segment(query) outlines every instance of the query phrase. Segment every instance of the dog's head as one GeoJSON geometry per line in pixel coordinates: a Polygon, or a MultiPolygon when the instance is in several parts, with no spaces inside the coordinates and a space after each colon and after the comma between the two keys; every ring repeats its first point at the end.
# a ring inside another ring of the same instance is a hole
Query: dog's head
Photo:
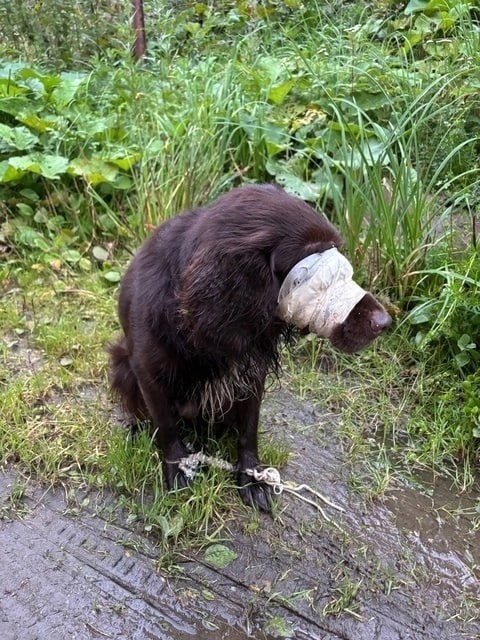
{"type": "Polygon", "coordinates": [[[355,352],[364,348],[388,329],[392,323],[392,319],[385,309],[370,293],[366,292],[359,302],[357,303],[343,322],[334,328],[329,338],[333,346],[345,352],[355,352]]]}
{"type": "Polygon", "coordinates": [[[278,314],[280,318],[304,331],[308,331],[329,339],[336,348],[346,352],[355,352],[366,346],[390,326],[391,318],[382,305],[352,280],[353,268],[347,259],[334,247],[321,253],[311,254],[294,265],[283,281],[278,298],[278,314]]]}

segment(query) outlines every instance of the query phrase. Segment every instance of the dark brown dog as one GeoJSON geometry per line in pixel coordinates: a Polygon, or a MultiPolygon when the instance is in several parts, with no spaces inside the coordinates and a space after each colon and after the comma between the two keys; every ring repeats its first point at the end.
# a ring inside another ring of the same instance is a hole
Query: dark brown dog
{"type": "MultiPolygon", "coordinates": [[[[235,188],[209,206],[184,213],[158,227],[140,249],[127,270],[120,290],[119,315],[125,336],[111,348],[112,368],[112,387],[120,396],[126,409],[136,419],[150,418],[155,430],[156,440],[164,455],[165,474],[168,487],[185,486],[187,479],[177,463],[189,453],[179,436],[179,424],[182,419],[197,426],[201,423],[221,424],[238,432],[238,482],[244,503],[269,511],[273,493],[268,485],[253,481],[243,470],[258,468],[257,435],[260,405],[267,373],[278,372],[278,347],[282,338],[288,338],[292,329],[276,315],[278,293],[283,280],[293,266],[308,255],[341,246],[341,238],[333,226],[304,202],[271,185],[235,188]]],[[[370,294],[366,293],[329,339],[340,350],[354,352],[368,344],[391,324],[390,316],[370,294]]]]}

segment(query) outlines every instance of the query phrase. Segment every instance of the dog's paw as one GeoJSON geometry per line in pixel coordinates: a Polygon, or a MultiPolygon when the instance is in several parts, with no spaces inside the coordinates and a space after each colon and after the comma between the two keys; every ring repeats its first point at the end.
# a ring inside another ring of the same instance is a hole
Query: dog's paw
{"type": "Polygon", "coordinates": [[[182,460],[187,457],[192,453],[190,449],[184,445],[184,443],[179,441],[172,446],[169,455],[165,455],[164,465],[163,465],[165,481],[168,489],[171,490],[182,489],[188,486],[193,481],[193,474],[188,473],[184,465],[182,465],[182,460]]]}
{"type": "Polygon", "coordinates": [[[237,480],[238,480],[239,492],[243,501],[246,505],[267,513],[271,513],[276,502],[277,498],[272,486],[265,483],[256,481],[249,475],[243,472],[239,472],[237,480]]]}
{"type": "Polygon", "coordinates": [[[182,489],[188,486],[193,481],[179,468],[179,464],[176,462],[167,462],[167,460],[164,464],[164,474],[166,485],[169,490],[173,490],[182,489]]]}

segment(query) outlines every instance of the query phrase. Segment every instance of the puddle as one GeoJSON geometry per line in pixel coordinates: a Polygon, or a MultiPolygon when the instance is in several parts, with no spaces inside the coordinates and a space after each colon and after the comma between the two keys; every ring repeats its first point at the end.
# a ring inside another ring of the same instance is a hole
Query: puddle
{"type": "Polygon", "coordinates": [[[469,598],[480,606],[480,514],[477,510],[478,500],[471,494],[456,494],[447,479],[437,478],[434,485],[429,487],[432,491],[431,497],[405,487],[388,493],[386,504],[394,516],[399,529],[417,552],[419,562],[422,562],[424,571],[436,585],[436,590],[442,593],[445,599],[457,600],[461,606],[461,599],[469,598]]]}

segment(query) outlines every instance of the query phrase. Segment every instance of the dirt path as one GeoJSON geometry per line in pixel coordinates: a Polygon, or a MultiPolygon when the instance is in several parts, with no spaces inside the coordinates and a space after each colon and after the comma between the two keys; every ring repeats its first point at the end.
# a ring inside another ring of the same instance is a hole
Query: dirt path
{"type": "Polygon", "coordinates": [[[203,551],[186,555],[170,573],[158,573],[155,568],[161,553],[152,541],[126,526],[126,516],[115,507],[116,497],[87,492],[68,497],[61,488],[48,491],[32,485],[22,503],[25,512],[13,515],[7,506],[15,471],[6,469],[0,475],[0,640],[146,639],[179,640],[188,639],[293,638],[315,640],[457,640],[480,638],[480,537],[467,516],[448,515],[452,506],[458,507],[459,498],[446,491],[433,500],[406,488],[390,489],[384,502],[365,502],[349,488],[349,470],[335,437],[335,418],[286,393],[277,392],[267,400],[263,421],[296,453],[283,472],[284,477],[308,483],[346,509],[344,515],[326,507],[329,516],[338,522],[339,527],[327,523],[314,509],[290,496],[282,496],[284,511],[277,522],[262,516],[258,531],[249,534],[241,517],[229,529],[229,538],[222,543],[238,555],[226,568],[213,568],[203,551]]]}

